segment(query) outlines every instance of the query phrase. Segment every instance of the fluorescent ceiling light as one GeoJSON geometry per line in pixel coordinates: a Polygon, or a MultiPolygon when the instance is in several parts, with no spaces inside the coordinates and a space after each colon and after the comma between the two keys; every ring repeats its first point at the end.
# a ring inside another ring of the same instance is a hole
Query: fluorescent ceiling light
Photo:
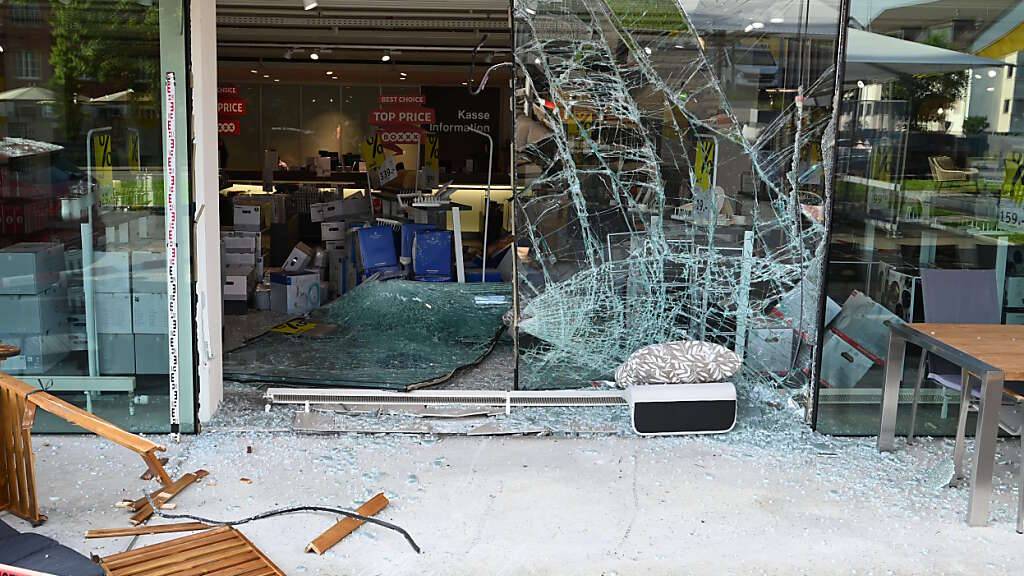
{"type": "Polygon", "coordinates": [[[318,7],[318,0],[303,0],[303,7],[306,11],[314,9],[318,7]]]}

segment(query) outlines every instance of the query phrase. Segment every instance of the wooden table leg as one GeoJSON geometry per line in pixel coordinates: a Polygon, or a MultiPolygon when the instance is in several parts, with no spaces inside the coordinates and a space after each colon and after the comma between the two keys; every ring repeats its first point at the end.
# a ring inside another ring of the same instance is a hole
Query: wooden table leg
{"type": "Polygon", "coordinates": [[[151,450],[142,454],[142,456],[148,468],[161,483],[163,486],[170,486],[173,482],[173,481],[160,462],[158,458],[151,450]]]}

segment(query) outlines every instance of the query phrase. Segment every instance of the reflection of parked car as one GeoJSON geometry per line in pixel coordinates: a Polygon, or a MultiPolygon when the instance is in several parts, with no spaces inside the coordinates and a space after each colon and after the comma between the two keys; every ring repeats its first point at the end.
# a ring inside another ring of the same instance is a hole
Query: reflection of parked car
{"type": "Polygon", "coordinates": [[[732,84],[742,86],[750,86],[762,88],[779,86],[781,82],[781,70],[771,52],[763,44],[749,47],[739,46],[734,49],[730,57],[732,71],[724,76],[732,84]]]}

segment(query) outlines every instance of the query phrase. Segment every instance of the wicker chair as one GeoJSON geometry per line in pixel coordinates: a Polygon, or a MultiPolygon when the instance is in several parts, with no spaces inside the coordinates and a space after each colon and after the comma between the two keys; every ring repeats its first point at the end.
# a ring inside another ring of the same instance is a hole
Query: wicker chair
{"type": "Polygon", "coordinates": [[[934,156],[929,158],[929,164],[933,179],[936,183],[936,191],[941,190],[943,184],[968,184],[973,182],[976,191],[980,191],[978,180],[978,170],[974,168],[970,168],[960,169],[955,167],[951,158],[947,156],[934,156]]]}

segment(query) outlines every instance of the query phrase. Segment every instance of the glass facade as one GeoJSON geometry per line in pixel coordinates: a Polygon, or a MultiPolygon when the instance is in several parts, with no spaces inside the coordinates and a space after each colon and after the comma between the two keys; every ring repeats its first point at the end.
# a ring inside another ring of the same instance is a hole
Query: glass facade
{"type": "MultiPolygon", "coordinates": [[[[1024,42],[1024,13],[1019,2],[1002,0],[888,3],[852,0],[847,64],[838,137],[838,162],[826,288],[831,305],[839,311],[824,330],[816,428],[832,434],[877,434],[889,323],[903,322],[1024,323],[1024,200],[1022,180],[1024,90],[1015,71],[1024,42]]],[[[916,379],[924,375],[916,433],[926,435],[955,433],[959,395],[959,369],[931,356],[922,362],[918,349],[909,346],[901,401],[909,402],[916,379]]],[[[910,410],[902,410],[897,431],[908,432],[910,410]]]]}
{"type": "Polygon", "coordinates": [[[516,2],[517,113],[516,142],[519,386],[525,388],[578,386],[586,380],[610,378],[616,366],[642,345],[673,340],[698,339],[723,343],[746,357],[742,389],[761,384],[791,387],[799,402],[808,398],[815,355],[821,265],[827,227],[822,208],[830,192],[835,53],[841,2],[788,3],[771,1],[678,2],[665,0],[593,1],[538,1],[516,2]]]}
{"type": "MultiPolygon", "coordinates": [[[[192,348],[188,226],[179,228],[171,261],[180,264],[176,283],[168,283],[167,215],[188,213],[187,154],[177,151],[176,206],[165,205],[166,141],[186,142],[185,12],[182,0],[67,0],[41,1],[27,0],[0,5],[0,313],[0,341],[21,347],[21,354],[2,363],[0,368],[131,430],[162,433],[172,429],[171,397],[182,402],[181,431],[192,430],[192,348]],[[181,345],[176,357],[184,387],[172,390],[170,379],[169,284],[181,299],[176,323],[181,345]],[[176,101],[175,123],[168,125],[170,105],[176,101]],[[170,95],[165,88],[173,76],[175,89],[170,95]]],[[[63,430],[61,423],[42,416],[36,430],[63,430]]]]}

